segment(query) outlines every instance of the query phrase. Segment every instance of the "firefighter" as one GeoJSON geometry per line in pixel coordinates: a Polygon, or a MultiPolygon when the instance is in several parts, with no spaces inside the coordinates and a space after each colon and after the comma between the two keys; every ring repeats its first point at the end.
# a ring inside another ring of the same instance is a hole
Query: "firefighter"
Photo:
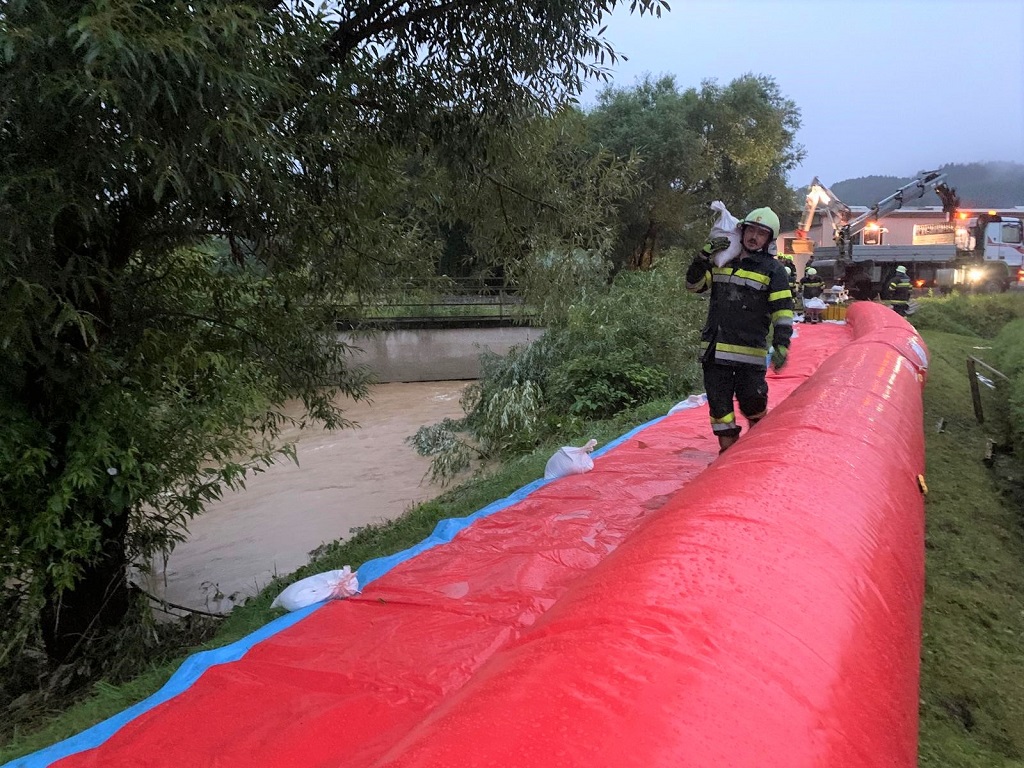
{"type": "Polygon", "coordinates": [[[824,283],[817,273],[816,269],[812,267],[807,267],[803,277],[800,282],[802,298],[804,303],[804,314],[805,322],[813,324],[822,322],[821,315],[822,309],[812,306],[818,302],[811,302],[811,307],[806,306],[811,299],[820,299],[824,289],[824,283]]]}
{"type": "Polygon", "coordinates": [[[797,284],[796,276],[797,272],[795,264],[791,256],[783,255],[778,257],[779,260],[786,269],[791,291],[796,298],[796,282],[797,284]]]}
{"type": "Polygon", "coordinates": [[[768,252],[779,232],[779,218],[769,207],[754,209],[741,223],[742,250],[736,258],[721,267],[713,265],[712,256],[730,245],[727,238],[715,238],[708,241],[689,267],[686,278],[686,288],[697,293],[711,292],[707,320],[702,332],[701,359],[713,430],[722,453],[737,441],[741,431],[734,412],[734,397],[751,427],[766,415],[768,390],[766,375],[769,352],[767,341],[770,331],[772,336],[771,365],[776,372],[785,365],[788,357],[793,321],[793,299],[783,265],[768,252]]]}
{"type": "Polygon", "coordinates": [[[889,303],[893,310],[902,316],[906,316],[908,312],[912,289],[911,282],[908,276],[906,267],[900,264],[896,269],[896,271],[888,285],[888,289],[890,298],[889,303]]]}
{"type": "Polygon", "coordinates": [[[790,289],[795,299],[797,295],[796,291],[796,287],[797,283],[793,269],[788,266],[784,267],[786,274],[787,278],[790,289]]]}

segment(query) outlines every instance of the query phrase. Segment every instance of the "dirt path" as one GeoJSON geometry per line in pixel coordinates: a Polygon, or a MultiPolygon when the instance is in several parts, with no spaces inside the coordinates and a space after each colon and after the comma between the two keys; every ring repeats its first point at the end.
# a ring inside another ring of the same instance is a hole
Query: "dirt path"
{"type": "Polygon", "coordinates": [[[306,563],[310,551],[326,542],[349,538],[351,528],[396,517],[413,504],[437,496],[441,490],[424,479],[429,463],[403,441],[420,426],[463,415],[458,401],[467,381],[381,384],[372,391],[373,403],[348,403],[345,414],[360,427],[331,433],[313,429],[300,434],[297,446],[300,466],[285,462],[249,479],[245,491],[231,492],[190,524],[190,539],[176,547],[163,570],[158,561],[148,589],[174,603],[204,610],[229,611],[233,595],[253,595],[276,574],[287,574],[306,563]]]}

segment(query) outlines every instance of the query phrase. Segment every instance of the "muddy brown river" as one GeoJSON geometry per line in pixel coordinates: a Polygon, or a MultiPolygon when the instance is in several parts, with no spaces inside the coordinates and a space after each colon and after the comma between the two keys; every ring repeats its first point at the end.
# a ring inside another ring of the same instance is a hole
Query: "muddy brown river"
{"type": "Polygon", "coordinates": [[[248,479],[246,490],[228,493],[190,523],[190,537],[173,551],[165,563],[158,559],[146,588],[171,603],[223,613],[243,598],[255,594],[276,574],[288,574],[308,562],[309,552],[324,543],[349,538],[353,528],[398,517],[413,504],[438,496],[442,489],[425,478],[430,462],[403,441],[422,425],[462,415],[459,399],[467,381],[378,384],[373,390],[370,403],[345,403],[346,416],[360,426],[334,432],[298,429],[284,437],[297,442],[299,466],[285,460],[248,479]]]}

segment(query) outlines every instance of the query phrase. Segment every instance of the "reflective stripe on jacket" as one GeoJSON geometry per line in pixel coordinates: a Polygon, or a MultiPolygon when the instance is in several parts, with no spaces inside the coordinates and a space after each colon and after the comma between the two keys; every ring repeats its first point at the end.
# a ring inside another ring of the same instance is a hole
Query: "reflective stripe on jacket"
{"type": "Polygon", "coordinates": [[[910,302],[912,288],[910,278],[906,275],[901,273],[897,273],[890,282],[888,288],[892,300],[898,302],[910,302]]]}
{"type": "Polygon", "coordinates": [[[716,362],[753,365],[765,368],[769,333],[773,334],[770,343],[777,348],[789,347],[793,321],[793,299],[784,267],[772,257],[765,254],[744,253],[723,267],[714,267],[709,260],[698,257],[690,264],[686,279],[687,289],[697,293],[711,292],[707,321],[702,331],[702,360],[709,354],[716,362]]]}

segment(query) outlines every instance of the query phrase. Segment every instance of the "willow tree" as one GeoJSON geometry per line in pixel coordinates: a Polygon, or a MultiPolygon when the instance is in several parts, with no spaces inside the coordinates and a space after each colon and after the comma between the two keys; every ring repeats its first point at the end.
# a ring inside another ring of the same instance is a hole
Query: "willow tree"
{"type": "Polygon", "coordinates": [[[706,205],[717,198],[726,202],[738,217],[751,208],[769,204],[784,213],[794,205],[786,184],[786,174],[802,160],[803,150],[795,141],[800,122],[796,104],[783,96],[771,77],[745,75],[723,86],[709,79],[699,87],[680,90],[674,78],[667,76],[654,80],[647,76],[630,88],[606,87],[587,117],[592,142],[624,158],[634,155],[638,158],[638,189],[619,209],[616,260],[619,266],[643,270],[652,266],[659,248],[666,245],[695,245],[696,239],[706,235],[709,222],[706,205]]]}
{"type": "MultiPolygon", "coordinates": [[[[0,580],[4,660],[39,623],[51,659],[68,659],[93,632],[116,624],[128,608],[126,565],[172,543],[203,504],[276,457],[285,400],[301,398],[308,419],[343,427],[334,394],[363,395],[365,382],[331,332],[339,300],[423,270],[429,249],[414,207],[395,204],[418,195],[423,180],[403,172],[412,156],[478,179],[510,157],[494,158],[495,137],[510,134],[523,120],[546,116],[615,56],[595,30],[614,5],[536,0],[286,3],[273,0],[9,0],[0,11],[0,320],[0,580]]],[[[591,203],[581,195],[561,203],[565,216],[591,203]]],[[[641,0],[641,11],[660,9],[656,0],[641,0]]]]}

